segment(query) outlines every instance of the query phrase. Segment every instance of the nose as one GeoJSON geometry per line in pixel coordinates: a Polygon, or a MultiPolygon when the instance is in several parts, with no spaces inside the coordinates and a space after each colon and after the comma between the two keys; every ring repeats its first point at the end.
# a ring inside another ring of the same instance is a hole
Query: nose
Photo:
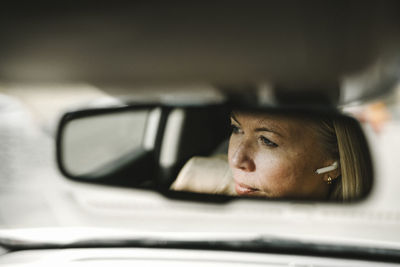
{"type": "Polygon", "coordinates": [[[244,142],[242,142],[237,146],[231,159],[231,160],[233,167],[240,169],[247,172],[251,172],[255,171],[256,167],[255,163],[253,159],[253,152],[250,146],[244,142]]]}

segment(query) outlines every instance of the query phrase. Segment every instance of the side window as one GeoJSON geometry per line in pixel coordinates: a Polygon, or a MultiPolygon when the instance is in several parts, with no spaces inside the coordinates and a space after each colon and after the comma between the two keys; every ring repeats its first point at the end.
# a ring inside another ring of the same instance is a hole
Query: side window
{"type": "Polygon", "coordinates": [[[134,111],[118,112],[80,118],[70,121],[65,130],[63,142],[64,151],[63,156],[66,168],[72,175],[84,175],[92,173],[109,164],[112,164],[117,161],[136,150],[143,149],[146,145],[148,148],[150,140],[145,140],[147,122],[151,111],[149,110],[132,110],[134,111]],[[143,144],[147,141],[147,145],[143,144]]]}

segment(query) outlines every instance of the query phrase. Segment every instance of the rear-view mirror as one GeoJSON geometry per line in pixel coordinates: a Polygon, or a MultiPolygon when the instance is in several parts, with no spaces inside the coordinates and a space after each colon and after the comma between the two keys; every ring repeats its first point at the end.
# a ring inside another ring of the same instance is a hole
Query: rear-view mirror
{"type": "Polygon", "coordinates": [[[230,199],[240,197],[263,199],[280,199],[320,201],[352,201],[364,198],[372,187],[373,169],[367,141],[357,120],[343,115],[334,110],[327,110],[246,108],[229,105],[220,104],[208,106],[131,105],[119,107],[81,110],[65,114],[60,122],[57,139],[57,158],[59,167],[63,174],[73,180],[102,184],[158,190],[171,197],[194,197],[208,199],[212,196],[221,196],[230,199]]]}

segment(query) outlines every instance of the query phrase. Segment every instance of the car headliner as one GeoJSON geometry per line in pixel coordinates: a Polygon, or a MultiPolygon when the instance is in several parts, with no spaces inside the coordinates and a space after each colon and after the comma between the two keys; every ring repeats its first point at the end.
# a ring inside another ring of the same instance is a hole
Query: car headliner
{"type": "MultiPolygon", "coordinates": [[[[278,88],[291,90],[296,89],[324,91],[337,91],[344,76],[360,72],[383,60],[396,58],[397,48],[400,42],[400,30],[399,3],[395,1],[281,1],[247,3],[243,2],[221,1],[217,3],[191,3],[178,1],[166,3],[138,2],[132,3],[118,3],[111,6],[95,4],[88,2],[77,5],[70,3],[51,5],[44,3],[26,4],[24,8],[8,6],[1,22],[0,33],[8,38],[3,38],[0,51],[0,81],[5,82],[87,82],[104,88],[117,85],[130,86],[140,83],[164,83],[211,82],[215,84],[244,84],[267,81],[271,82],[278,88]]],[[[368,91],[388,90],[378,85],[368,91]]]]}

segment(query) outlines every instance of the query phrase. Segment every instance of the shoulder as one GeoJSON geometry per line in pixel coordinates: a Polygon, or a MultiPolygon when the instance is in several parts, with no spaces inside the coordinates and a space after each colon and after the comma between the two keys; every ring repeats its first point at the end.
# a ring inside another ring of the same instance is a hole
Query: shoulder
{"type": "Polygon", "coordinates": [[[171,189],[175,190],[184,191],[196,192],[200,193],[221,194],[235,195],[234,185],[231,172],[228,163],[226,155],[219,155],[211,157],[193,157],[183,167],[174,183],[172,184],[171,189]]]}

